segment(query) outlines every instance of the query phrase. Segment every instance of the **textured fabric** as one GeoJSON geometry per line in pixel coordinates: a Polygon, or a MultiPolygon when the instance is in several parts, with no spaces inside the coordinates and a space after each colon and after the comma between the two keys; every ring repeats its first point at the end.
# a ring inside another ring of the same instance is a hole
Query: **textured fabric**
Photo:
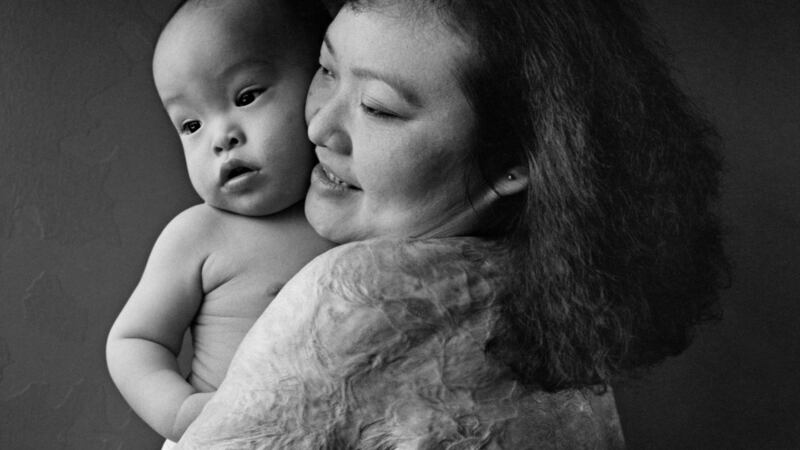
{"type": "Polygon", "coordinates": [[[499,305],[511,294],[507,258],[499,244],[474,238],[450,238],[411,241],[382,239],[347,244],[320,255],[287,284],[245,338],[220,389],[180,442],[179,448],[484,449],[518,449],[623,448],[623,440],[611,390],[599,396],[588,390],[548,393],[519,384],[509,369],[485,353],[486,344],[504,325],[499,305]]]}

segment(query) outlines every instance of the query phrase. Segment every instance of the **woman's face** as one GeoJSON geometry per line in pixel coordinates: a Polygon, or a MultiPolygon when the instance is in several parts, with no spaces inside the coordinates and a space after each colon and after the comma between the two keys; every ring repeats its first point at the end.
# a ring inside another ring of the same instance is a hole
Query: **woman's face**
{"type": "Polygon", "coordinates": [[[311,84],[306,107],[309,137],[315,145],[320,163],[314,170],[306,202],[306,214],[311,224],[322,236],[337,242],[346,242],[380,236],[414,236],[470,232],[475,222],[468,198],[479,194],[482,188],[476,176],[465,177],[470,170],[468,157],[474,140],[476,118],[457,80],[457,74],[468,65],[469,46],[434,18],[420,18],[400,7],[355,11],[346,5],[331,24],[321,49],[320,67],[311,84]],[[452,225],[455,220],[462,224],[454,233],[452,225]]]}

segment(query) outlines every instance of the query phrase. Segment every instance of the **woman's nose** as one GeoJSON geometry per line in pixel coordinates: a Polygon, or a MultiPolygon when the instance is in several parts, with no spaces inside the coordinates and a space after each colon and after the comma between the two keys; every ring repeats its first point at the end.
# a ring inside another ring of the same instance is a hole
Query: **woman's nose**
{"type": "Polygon", "coordinates": [[[245,143],[245,136],[241,128],[234,124],[228,122],[224,122],[219,124],[214,136],[213,147],[215,153],[219,153],[224,151],[228,151],[245,143]]]}
{"type": "Polygon", "coordinates": [[[347,129],[348,112],[344,101],[328,89],[314,89],[313,84],[307,100],[308,112],[308,134],[309,140],[319,147],[323,147],[335,152],[345,154],[350,152],[350,145],[347,129]]]}

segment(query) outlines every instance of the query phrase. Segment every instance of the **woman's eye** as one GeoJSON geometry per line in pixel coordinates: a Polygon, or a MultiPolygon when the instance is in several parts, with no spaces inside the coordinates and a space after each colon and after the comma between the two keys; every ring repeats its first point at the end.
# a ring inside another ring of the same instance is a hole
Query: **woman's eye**
{"type": "Polygon", "coordinates": [[[180,130],[181,134],[192,134],[198,130],[201,126],[200,121],[194,120],[184,122],[181,126],[180,130]]]}
{"type": "Polygon", "coordinates": [[[382,119],[390,119],[399,117],[395,114],[381,109],[377,109],[366,104],[362,103],[361,106],[362,109],[367,115],[382,119]]]}
{"type": "Polygon", "coordinates": [[[334,73],[328,68],[324,65],[320,63],[319,72],[322,75],[326,77],[333,77],[334,73]]]}
{"type": "Polygon", "coordinates": [[[248,105],[254,101],[257,97],[261,95],[264,91],[263,89],[252,89],[243,92],[236,98],[235,103],[236,106],[239,107],[248,105]]]}

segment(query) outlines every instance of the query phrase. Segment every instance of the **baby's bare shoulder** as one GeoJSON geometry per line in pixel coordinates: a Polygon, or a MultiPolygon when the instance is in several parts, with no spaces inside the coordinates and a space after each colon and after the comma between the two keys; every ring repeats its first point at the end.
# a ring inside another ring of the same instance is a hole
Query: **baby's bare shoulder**
{"type": "Polygon", "coordinates": [[[209,230],[214,228],[213,224],[215,220],[213,211],[206,205],[196,205],[185,210],[177,215],[164,227],[154,245],[151,253],[150,262],[155,263],[162,262],[170,266],[177,264],[184,266],[190,265],[195,268],[205,257],[209,252],[208,248],[211,241],[209,230]]]}
{"type": "Polygon", "coordinates": [[[224,213],[216,209],[205,204],[198,204],[183,211],[178,214],[167,224],[162,233],[162,236],[166,235],[176,239],[192,240],[201,237],[207,237],[214,230],[219,228],[225,221],[224,213]]]}
{"type": "Polygon", "coordinates": [[[205,253],[212,253],[223,247],[239,242],[247,242],[247,248],[256,249],[263,248],[265,240],[273,239],[275,228],[269,220],[264,218],[243,216],[217,209],[206,204],[198,204],[183,211],[174,217],[167,225],[162,232],[161,239],[167,239],[195,249],[201,249],[205,253]]]}

